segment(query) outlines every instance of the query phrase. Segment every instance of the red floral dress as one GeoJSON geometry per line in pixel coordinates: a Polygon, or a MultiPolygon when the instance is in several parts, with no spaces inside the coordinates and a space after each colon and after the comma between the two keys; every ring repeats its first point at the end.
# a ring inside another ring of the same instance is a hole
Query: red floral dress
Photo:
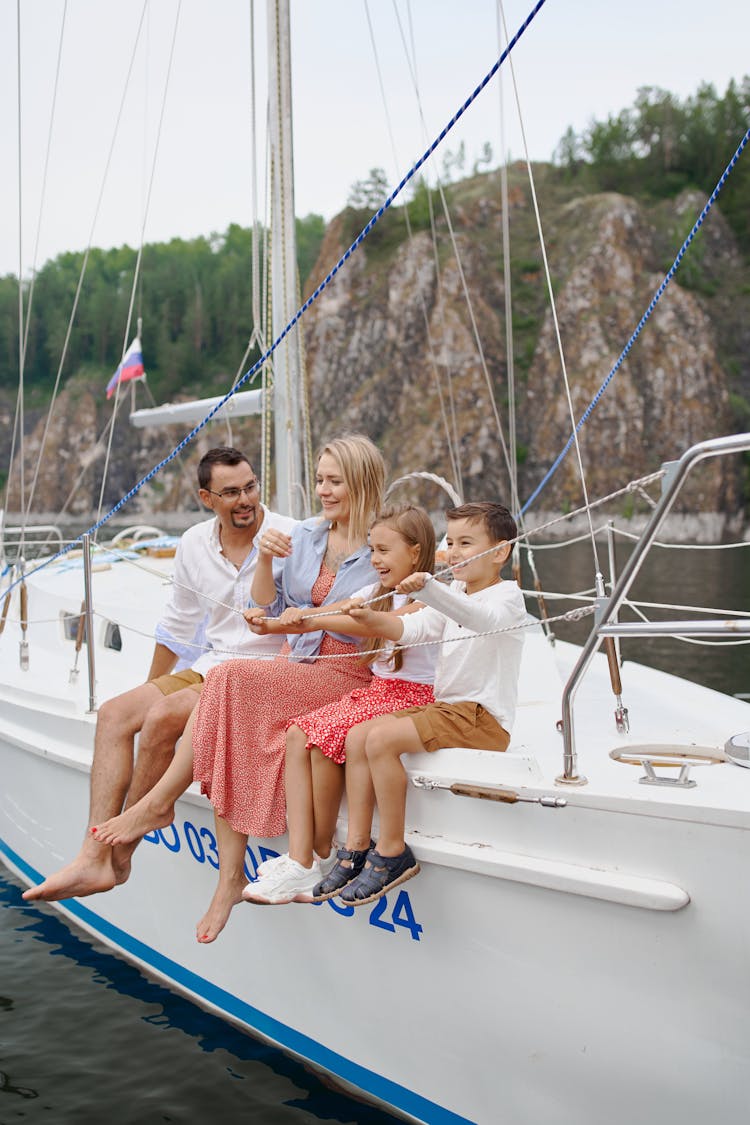
{"type": "MultiPolygon", "coordinates": [[[[325,633],[319,652],[321,656],[342,655],[342,659],[303,663],[288,660],[283,652],[272,660],[240,659],[223,662],[209,672],[200,698],[193,732],[194,754],[194,776],[220,816],[236,831],[257,837],[275,837],[286,832],[286,809],[284,779],[285,733],[291,719],[302,711],[313,711],[335,701],[370,680],[371,672],[353,654],[359,652],[354,644],[342,643],[325,633]]],[[[320,605],[332,587],[335,575],[323,564],[310,596],[313,606],[320,605]]]]}
{"type": "Polygon", "coordinates": [[[339,764],[345,763],[345,741],[349,730],[358,724],[380,716],[411,707],[421,707],[434,702],[433,685],[397,678],[382,678],[374,675],[370,683],[351,692],[341,699],[290,721],[287,726],[295,724],[306,733],[308,749],[317,746],[323,754],[339,764]]]}

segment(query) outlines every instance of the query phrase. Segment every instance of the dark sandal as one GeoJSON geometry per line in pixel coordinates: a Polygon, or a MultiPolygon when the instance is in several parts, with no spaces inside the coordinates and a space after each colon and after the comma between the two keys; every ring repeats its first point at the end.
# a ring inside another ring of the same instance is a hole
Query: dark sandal
{"type": "Polygon", "coordinates": [[[374,848],[370,850],[367,856],[367,864],[358,876],[346,885],[340,896],[342,902],[352,906],[366,905],[380,898],[394,887],[406,881],[419,873],[420,867],[410,849],[407,845],[400,855],[393,857],[384,857],[374,848]]]}
{"type": "Polygon", "coordinates": [[[374,843],[371,839],[368,848],[360,851],[343,848],[337,850],[337,861],[331,870],[313,889],[311,897],[313,902],[322,902],[338,894],[341,889],[358,876],[364,867],[369,851],[374,847],[374,843]],[[342,861],[348,861],[350,865],[346,866],[342,861]]]}

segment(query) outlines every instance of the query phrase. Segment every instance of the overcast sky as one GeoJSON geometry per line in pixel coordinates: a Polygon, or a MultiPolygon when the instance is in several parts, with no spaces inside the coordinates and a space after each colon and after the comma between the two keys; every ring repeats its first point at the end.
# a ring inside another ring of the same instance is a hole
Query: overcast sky
{"type": "MultiPolygon", "coordinates": [[[[40,265],[63,250],[83,250],[90,240],[102,247],[139,243],[178,1],[150,0],[138,45],[135,40],[144,0],[67,0],[20,0],[23,272],[40,265]],[[65,23],[45,196],[40,218],[43,174],[64,11],[65,23]],[[132,74],[117,135],[115,125],[131,61],[132,74]],[[103,175],[110,147],[113,159],[102,190],[103,175]]],[[[429,139],[436,135],[499,55],[496,0],[336,0],[291,0],[296,196],[296,213],[318,212],[329,218],[344,206],[352,183],[380,165],[394,185],[427,144],[397,16],[415,51],[418,88],[429,139]],[[386,87],[387,112],[380,92],[376,58],[386,87]],[[388,113],[395,136],[395,158],[389,135],[388,113]]],[[[639,86],[656,85],[684,98],[709,81],[723,94],[729,80],[749,72],[750,5],[733,0],[597,0],[547,0],[512,55],[531,158],[548,160],[568,125],[580,132],[589,122],[631,105],[639,86]]],[[[250,0],[183,0],[179,13],[174,59],[163,112],[163,126],[145,231],[146,242],[221,232],[232,222],[252,223],[250,0]]],[[[0,275],[19,270],[17,0],[0,0],[0,207],[0,275]]],[[[465,142],[468,169],[486,141],[500,154],[500,95],[497,81],[486,89],[445,143],[454,151],[465,142]]],[[[265,114],[266,3],[255,0],[257,117],[260,138],[265,114]]],[[[523,154],[508,68],[503,66],[506,146],[515,159],[523,154]]],[[[532,0],[504,0],[505,19],[511,36],[534,5],[532,0]]],[[[261,191],[265,168],[262,141],[258,166],[261,191]]]]}

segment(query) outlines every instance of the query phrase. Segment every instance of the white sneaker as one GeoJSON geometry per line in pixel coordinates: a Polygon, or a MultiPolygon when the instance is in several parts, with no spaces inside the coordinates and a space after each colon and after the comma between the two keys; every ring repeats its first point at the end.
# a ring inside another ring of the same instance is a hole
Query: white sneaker
{"type": "Polygon", "coordinates": [[[275,855],[266,859],[256,866],[256,875],[259,877],[271,872],[279,863],[284,861],[287,857],[284,855],[275,855]]]}
{"type": "MultiPolygon", "coordinates": [[[[279,864],[284,862],[287,857],[286,855],[276,855],[268,858],[257,865],[256,874],[259,877],[264,876],[274,870],[279,864]]],[[[320,857],[317,853],[313,853],[314,860],[319,863],[321,871],[321,879],[329,873],[336,861],[336,847],[332,847],[330,854],[324,859],[320,857]]]]}
{"type": "MultiPolygon", "coordinates": [[[[256,881],[252,884],[255,888],[259,879],[274,871],[277,867],[285,865],[288,858],[287,854],[273,855],[266,859],[256,866],[256,881]]],[[[333,845],[329,856],[325,858],[320,857],[317,852],[313,852],[314,861],[319,864],[322,880],[331,871],[336,862],[336,847],[333,845]]]]}
{"type": "Polygon", "coordinates": [[[319,863],[315,860],[310,868],[306,868],[286,855],[280,857],[283,862],[275,862],[271,871],[267,871],[253,883],[247,885],[241,894],[245,901],[263,904],[283,904],[293,902],[298,895],[309,895],[313,888],[322,877],[319,863]]]}

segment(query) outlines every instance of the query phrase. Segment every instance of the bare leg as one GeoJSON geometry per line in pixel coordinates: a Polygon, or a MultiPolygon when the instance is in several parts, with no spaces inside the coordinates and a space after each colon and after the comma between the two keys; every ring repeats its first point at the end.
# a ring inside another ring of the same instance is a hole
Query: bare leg
{"type": "Polygon", "coordinates": [[[366,737],[373,720],[351,728],[345,741],[346,759],[345,771],[348,813],[348,823],[346,849],[354,851],[362,851],[368,848],[371,837],[375,797],[369,765],[365,752],[366,737]]]}
{"type": "Polygon", "coordinates": [[[54,901],[71,897],[80,897],[110,889],[127,878],[127,869],[121,868],[116,871],[112,850],[100,848],[89,832],[91,826],[120,812],[130,783],[133,771],[134,736],[140,730],[151,707],[164,697],[158,688],[151,683],[145,683],[102,704],[98,715],[91,772],[89,818],[83,845],[73,861],[39,885],[24,892],[24,900],[54,901]]]}
{"type": "Polygon", "coordinates": [[[161,778],[173,760],[176,744],[186,730],[186,726],[200,698],[200,691],[193,686],[160,698],[159,702],[149,710],[138,738],[138,752],[124,808],[129,808],[140,800],[161,778]]]}
{"type": "MultiPolygon", "coordinates": [[[[308,896],[298,896],[296,901],[313,901],[318,902],[338,894],[346,884],[358,874],[370,849],[375,796],[365,749],[367,734],[377,720],[369,720],[350,729],[345,739],[348,822],[345,848],[338,850],[336,863],[333,869],[314,889],[316,893],[308,896]]],[[[320,822],[325,822],[326,815],[330,818],[326,825],[329,834],[333,832],[340,800],[340,767],[338,777],[330,788],[331,801],[328,813],[324,810],[320,817],[320,822]],[[336,787],[334,800],[334,783],[336,787]]],[[[313,756],[313,782],[315,795],[322,790],[315,772],[315,750],[313,756]]],[[[316,809],[316,833],[319,821],[316,809]]],[[[326,758],[329,766],[335,765],[326,758]]]]}
{"type": "Polygon", "coordinates": [[[400,759],[400,754],[421,752],[424,748],[413,721],[410,717],[384,716],[374,722],[366,737],[365,750],[371,774],[380,817],[380,831],[377,849],[380,855],[388,857],[401,855],[405,847],[404,835],[407,776],[400,759]]]}
{"type": "Polygon", "coordinates": [[[119,815],[91,828],[92,833],[100,844],[117,845],[135,845],[151,830],[169,825],[174,820],[174,805],[179,796],[186,790],[193,778],[193,751],[192,732],[194,724],[195,709],[188,718],[187,724],[170,763],[166,771],[149,792],[119,815]]]}
{"type": "Polygon", "coordinates": [[[244,872],[245,853],[247,844],[247,836],[233,830],[227,822],[215,814],[215,823],[220,863],[218,884],[208,909],[196,928],[196,935],[198,942],[205,944],[213,942],[225,926],[234,905],[242,901],[242,891],[247,884],[247,878],[244,872]]]}
{"type": "Polygon", "coordinates": [[[322,753],[318,747],[313,747],[309,753],[312,772],[312,787],[314,818],[314,848],[316,853],[324,858],[330,854],[331,846],[336,829],[338,814],[344,787],[344,771],[342,767],[322,753]]]}
{"type": "Polygon", "coordinates": [[[307,736],[298,726],[292,725],[286,734],[285,784],[290,857],[307,868],[311,867],[313,860],[314,827],[313,779],[310,755],[307,746],[307,736]]]}

